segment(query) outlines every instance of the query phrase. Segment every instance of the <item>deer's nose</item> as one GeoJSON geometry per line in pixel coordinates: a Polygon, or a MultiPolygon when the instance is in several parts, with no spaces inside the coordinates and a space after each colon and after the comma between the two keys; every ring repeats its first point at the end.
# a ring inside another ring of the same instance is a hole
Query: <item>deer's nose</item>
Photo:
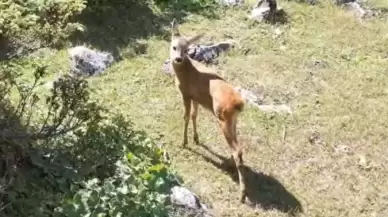
{"type": "Polygon", "coordinates": [[[182,62],[182,58],[181,57],[177,57],[175,58],[176,62],[182,62]]]}

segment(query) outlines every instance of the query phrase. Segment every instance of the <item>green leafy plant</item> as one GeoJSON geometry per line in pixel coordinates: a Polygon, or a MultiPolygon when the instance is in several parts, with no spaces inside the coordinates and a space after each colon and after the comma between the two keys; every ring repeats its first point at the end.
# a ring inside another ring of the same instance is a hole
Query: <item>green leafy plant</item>
{"type": "Polygon", "coordinates": [[[80,77],[64,76],[56,80],[48,93],[40,92],[43,83],[41,80],[47,72],[47,67],[40,61],[10,61],[0,67],[4,73],[0,75],[0,166],[5,169],[0,171],[0,216],[50,216],[54,214],[58,216],[120,216],[120,212],[126,216],[166,216],[169,208],[165,203],[170,187],[175,181],[173,174],[169,171],[167,162],[163,160],[163,153],[147,135],[142,132],[134,130],[131,122],[119,115],[113,115],[91,99],[87,80],[80,77]],[[33,70],[33,83],[23,81],[22,74],[28,72],[27,68],[33,70]]]}
{"type": "Polygon", "coordinates": [[[86,6],[86,0],[71,0],[67,1],[57,0],[32,0],[22,1],[0,0],[0,36],[2,37],[18,43],[30,49],[34,49],[37,47],[48,45],[54,45],[56,46],[64,44],[69,36],[76,31],[83,30],[82,25],[75,21],[74,20],[75,16],[81,13],[86,6]]]}
{"type": "MultiPolygon", "coordinates": [[[[156,163],[151,161],[157,160],[144,155],[141,151],[138,155],[128,151],[126,155],[122,159],[116,162],[116,171],[114,175],[102,181],[97,177],[81,183],[81,189],[76,192],[72,197],[65,199],[63,207],[57,209],[57,216],[66,216],[70,215],[77,216],[155,216],[166,216],[168,212],[168,206],[164,205],[168,194],[168,190],[172,182],[173,178],[168,172],[167,167],[163,162],[156,163]]],[[[139,140],[137,144],[143,147],[147,146],[147,140],[139,140]]]]}

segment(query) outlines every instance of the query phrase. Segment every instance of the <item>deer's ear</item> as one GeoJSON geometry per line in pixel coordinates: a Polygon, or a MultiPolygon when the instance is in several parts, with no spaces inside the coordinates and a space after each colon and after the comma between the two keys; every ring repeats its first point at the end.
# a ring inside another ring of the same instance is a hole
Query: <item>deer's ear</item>
{"type": "Polygon", "coordinates": [[[171,23],[171,33],[173,37],[180,36],[180,35],[177,22],[175,18],[174,18],[172,22],[171,23]]]}
{"type": "Polygon", "coordinates": [[[199,34],[195,36],[188,39],[188,43],[191,44],[195,43],[196,42],[201,39],[204,35],[202,32],[201,34],[199,34]]]}

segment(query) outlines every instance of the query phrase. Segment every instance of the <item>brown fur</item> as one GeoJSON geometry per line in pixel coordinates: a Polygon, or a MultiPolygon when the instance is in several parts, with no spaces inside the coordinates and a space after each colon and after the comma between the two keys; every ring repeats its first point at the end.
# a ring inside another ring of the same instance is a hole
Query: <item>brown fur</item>
{"type": "Polygon", "coordinates": [[[173,69],[175,73],[175,85],[180,92],[182,97],[185,110],[184,115],[183,144],[184,148],[187,144],[187,131],[190,115],[193,123],[193,131],[195,143],[199,143],[196,120],[198,111],[198,105],[200,105],[214,114],[229,146],[232,151],[231,159],[233,159],[236,165],[238,171],[241,194],[240,201],[244,202],[246,196],[246,192],[243,168],[242,150],[237,140],[236,130],[237,118],[238,114],[243,110],[245,103],[240,94],[235,91],[232,85],[225,81],[222,77],[215,73],[202,70],[206,67],[199,67],[200,63],[190,58],[187,54],[187,50],[188,46],[200,38],[202,34],[189,39],[184,38],[180,34],[173,20],[172,27],[172,36],[170,50],[170,58],[173,69]]]}

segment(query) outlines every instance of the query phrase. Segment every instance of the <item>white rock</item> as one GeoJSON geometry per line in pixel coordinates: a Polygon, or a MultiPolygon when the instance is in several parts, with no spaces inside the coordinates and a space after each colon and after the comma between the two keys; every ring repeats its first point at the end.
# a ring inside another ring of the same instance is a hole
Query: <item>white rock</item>
{"type": "Polygon", "coordinates": [[[70,57],[71,65],[71,72],[76,74],[80,74],[88,76],[92,76],[101,74],[106,68],[112,64],[114,60],[113,56],[109,53],[92,50],[84,46],[78,46],[69,49],[68,52],[70,57]]]}
{"type": "Polygon", "coordinates": [[[245,1],[243,0],[218,0],[218,3],[222,5],[231,6],[235,6],[244,4],[245,1]]]}
{"type": "Polygon", "coordinates": [[[184,206],[189,208],[196,209],[201,209],[202,207],[200,202],[196,194],[195,194],[186,188],[181,186],[175,186],[171,189],[171,193],[170,198],[172,203],[175,204],[184,206]]]}

